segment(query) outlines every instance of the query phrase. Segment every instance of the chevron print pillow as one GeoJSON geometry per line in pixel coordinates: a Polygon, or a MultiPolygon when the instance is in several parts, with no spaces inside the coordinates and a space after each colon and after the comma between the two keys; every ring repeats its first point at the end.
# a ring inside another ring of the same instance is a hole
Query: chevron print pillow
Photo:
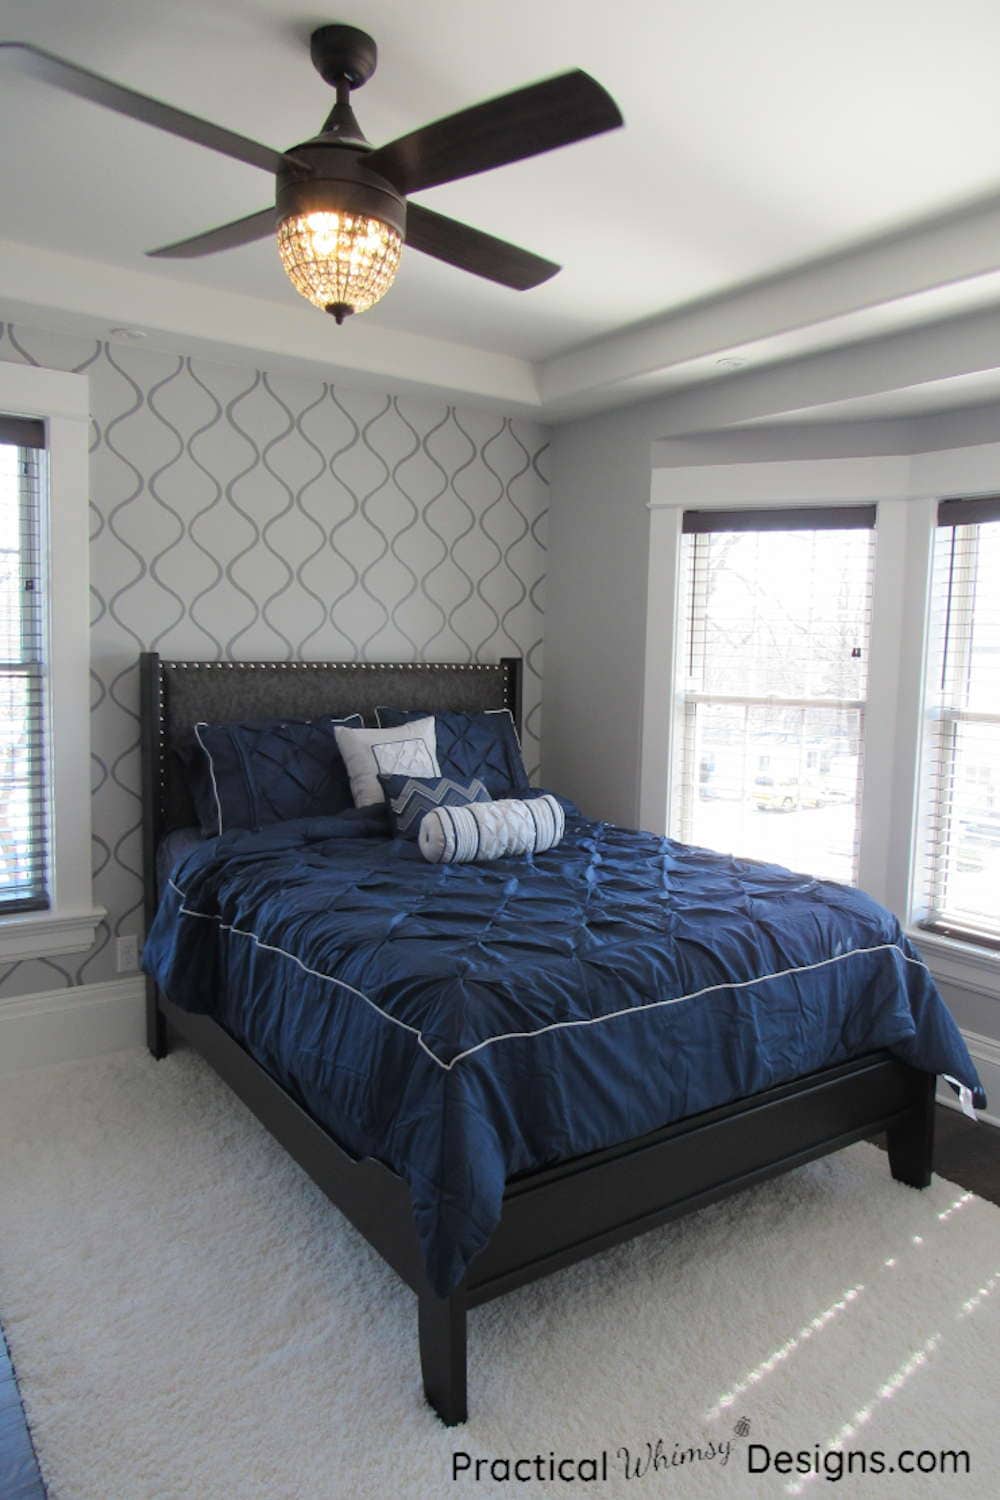
{"type": "Polygon", "coordinates": [[[399,775],[379,775],[378,779],[384,791],[390,823],[395,835],[412,840],[417,840],[421,822],[428,812],[443,806],[458,807],[491,800],[488,792],[481,780],[473,779],[465,783],[446,777],[430,778],[399,775]]]}

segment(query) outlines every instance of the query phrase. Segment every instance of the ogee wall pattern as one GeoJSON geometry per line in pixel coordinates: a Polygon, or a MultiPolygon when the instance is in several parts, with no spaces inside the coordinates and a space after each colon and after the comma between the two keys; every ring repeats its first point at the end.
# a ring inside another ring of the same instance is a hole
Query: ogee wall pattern
{"type": "Polygon", "coordinates": [[[536,776],[540,725],[547,496],[545,429],[527,421],[423,399],[355,390],[323,382],[0,322],[0,359],[87,373],[91,387],[91,626],[94,898],[109,911],[90,953],[7,965],[0,972],[0,995],[21,994],[112,978],[116,936],[142,932],[137,655],[143,648],[184,659],[491,660],[518,653],[526,660],[524,753],[529,772],[536,776]]]}

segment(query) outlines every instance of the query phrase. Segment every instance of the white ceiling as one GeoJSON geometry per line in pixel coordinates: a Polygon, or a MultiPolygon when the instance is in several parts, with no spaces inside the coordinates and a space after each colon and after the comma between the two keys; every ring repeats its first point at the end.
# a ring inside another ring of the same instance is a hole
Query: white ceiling
{"type": "MultiPolygon", "coordinates": [[[[981,278],[982,301],[997,306],[1000,250],[933,262],[927,275],[906,261],[904,234],[871,287],[856,282],[843,306],[830,301],[840,257],[856,244],[934,215],[961,223],[966,202],[1000,193],[1000,9],[990,0],[757,0],[504,0],[382,0],[306,18],[294,0],[0,0],[0,38],[28,40],[270,145],[284,148],[317,131],[332,98],[308,60],[308,34],[325,20],[345,20],[371,31],[380,46],[380,69],[354,102],[363,127],[376,144],[465,105],[572,66],[584,67],[609,88],[626,116],[624,131],[420,195],[420,201],[563,262],[562,274],[534,292],[514,294],[409,252],[393,289],[352,335],[321,323],[331,362],[381,335],[407,334],[500,357],[489,367],[498,400],[517,363],[530,367],[539,408],[558,414],[725,374],[715,357],[733,349],[759,364],[827,346],[844,332],[831,319],[850,316],[852,339],[940,315],[942,290],[981,278]],[[748,322],[747,305],[762,277],[784,297],[780,315],[748,322]],[[676,332],[701,319],[682,356],[673,352],[676,332]]],[[[101,309],[123,321],[141,294],[114,305],[107,266],[163,284],[162,296],[144,294],[151,327],[166,327],[155,306],[204,289],[288,309],[290,329],[313,317],[284,278],[270,242],[190,263],[147,262],[143,250],[261,208],[270,200],[269,176],[32,82],[3,67],[0,107],[2,232],[7,239],[103,266],[101,309]]]]}

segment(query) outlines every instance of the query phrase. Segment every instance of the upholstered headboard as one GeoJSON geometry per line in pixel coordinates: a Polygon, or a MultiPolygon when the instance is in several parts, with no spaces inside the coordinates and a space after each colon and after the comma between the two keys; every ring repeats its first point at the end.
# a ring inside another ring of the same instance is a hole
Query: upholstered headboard
{"type": "Polygon", "coordinates": [[[499,663],[233,662],[164,661],[154,652],[140,656],[144,870],[149,918],[155,909],[155,854],[160,841],[170,830],[197,822],[179,756],[192,740],[194,723],[267,718],[361,715],[374,725],[376,705],[467,711],[509,707],[521,732],[521,659],[504,657],[499,663]]]}

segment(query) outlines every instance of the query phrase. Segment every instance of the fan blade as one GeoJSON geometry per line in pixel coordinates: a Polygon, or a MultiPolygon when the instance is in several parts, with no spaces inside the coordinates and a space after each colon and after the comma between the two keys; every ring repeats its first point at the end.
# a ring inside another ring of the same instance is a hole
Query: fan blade
{"type": "Polygon", "coordinates": [[[164,246],[146,253],[149,258],[192,258],[238,247],[272,235],[275,231],[276,211],[273,206],[269,208],[190,238],[164,246]]]}
{"type": "Polygon", "coordinates": [[[256,167],[275,172],[287,161],[283,154],[224,128],[125,87],[91,71],[26,42],[0,42],[0,61],[5,54],[25,73],[140,122],[148,124],[256,167]]]}
{"type": "Polygon", "coordinates": [[[561,269],[559,265],[465,224],[412,203],[407,204],[406,245],[459,268],[516,290],[530,289],[549,279],[561,269]]]}
{"type": "Polygon", "coordinates": [[[596,135],[623,124],[622,116],[610,95],[589,74],[575,70],[458,112],[375,150],[365,158],[365,165],[385,177],[405,195],[491,169],[596,135]]]}

